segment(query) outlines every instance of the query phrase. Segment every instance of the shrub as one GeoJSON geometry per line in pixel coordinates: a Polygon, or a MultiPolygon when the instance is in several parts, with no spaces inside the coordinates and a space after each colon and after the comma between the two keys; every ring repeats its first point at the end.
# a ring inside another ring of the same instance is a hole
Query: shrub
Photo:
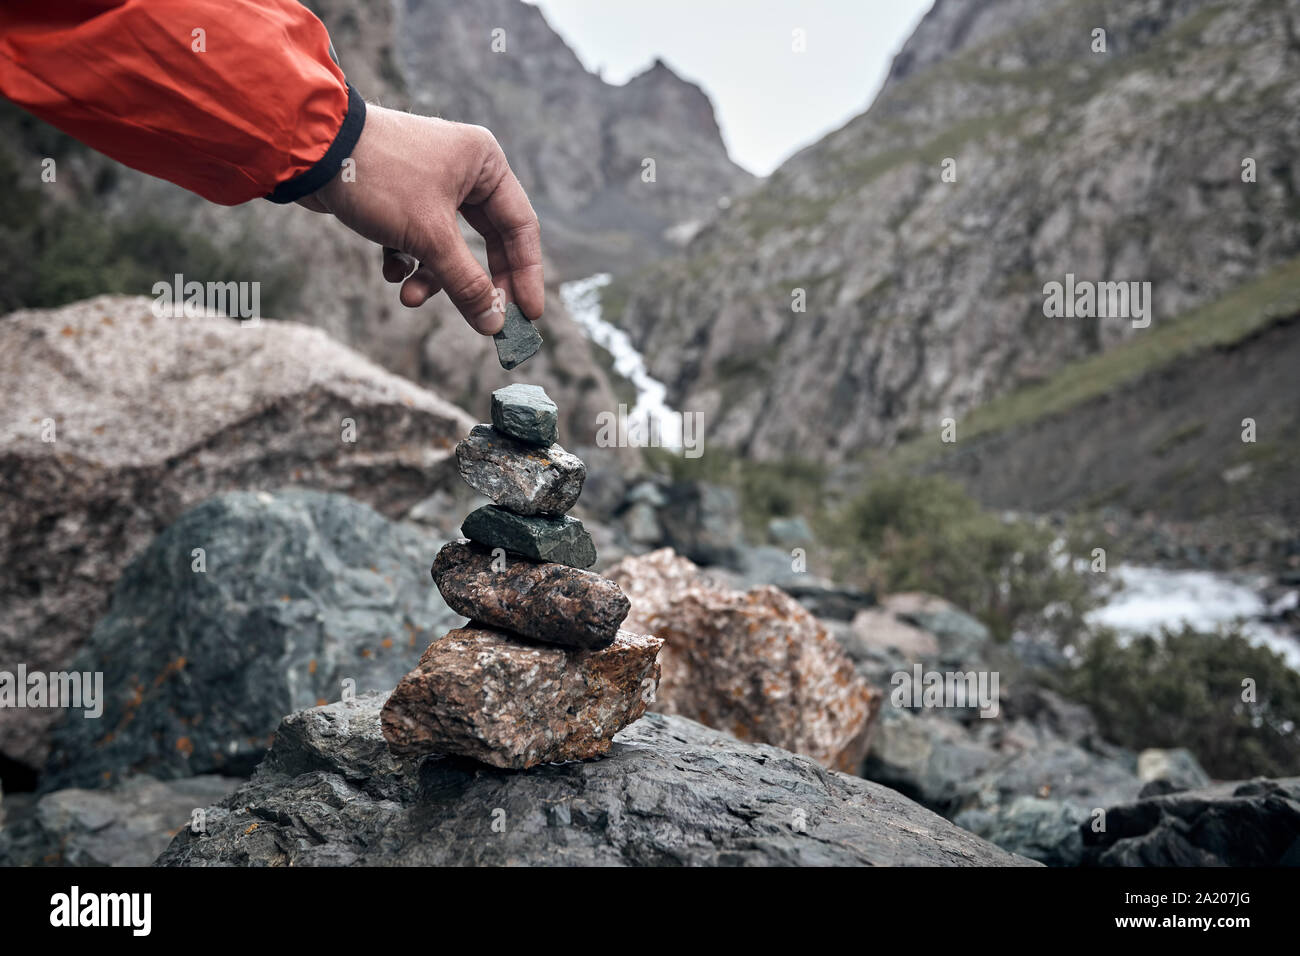
{"type": "Polygon", "coordinates": [[[691,459],[669,450],[650,448],[644,450],[644,458],[650,470],[663,474],[675,481],[701,481],[733,487],[740,497],[744,529],[753,541],[764,540],[768,519],[775,517],[788,517],[801,514],[811,518],[816,512],[822,497],[825,469],[822,465],[794,457],[774,462],[752,462],[727,449],[709,446],[701,457],[691,459]]]}
{"type": "MultiPolygon", "coordinates": [[[[262,315],[281,316],[291,312],[298,300],[302,280],[295,269],[280,265],[266,240],[250,234],[219,246],[196,228],[182,228],[145,211],[109,216],[102,211],[98,194],[82,195],[72,202],[56,202],[38,185],[37,160],[31,157],[19,158],[0,146],[0,179],[11,185],[0,192],[0,314],[20,308],[54,307],[102,293],[149,295],[155,281],[169,281],[176,272],[205,282],[260,281],[262,315]]],[[[87,151],[84,146],[0,101],[0,133],[39,148],[37,155],[63,159],[87,151]]],[[[118,168],[104,161],[95,189],[112,182],[118,168]]]]}
{"type": "Polygon", "coordinates": [[[1091,708],[1105,737],[1128,747],[1188,747],[1212,776],[1226,780],[1260,775],[1283,776],[1300,774],[1300,674],[1269,648],[1254,646],[1234,628],[1204,633],[1185,628],[1121,642],[1113,633],[1103,631],[1085,645],[1078,667],[1065,676],[1061,690],[1091,708]],[[1253,681],[1255,700],[1243,700],[1245,679],[1253,681]]]}
{"type": "Polygon", "coordinates": [[[23,307],[53,307],[103,293],[150,295],[154,282],[168,281],[177,273],[206,282],[260,281],[260,302],[262,315],[280,316],[294,308],[301,287],[300,280],[287,270],[268,264],[269,251],[257,242],[239,242],[222,249],[197,232],[187,231],[146,213],[119,220],[106,218],[95,212],[62,207],[44,211],[38,222],[26,228],[0,229],[0,249],[24,246],[22,275],[14,275],[3,304],[6,310],[23,307]]]}
{"type": "Polygon", "coordinates": [[[982,508],[951,480],[937,476],[885,475],[875,479],[861,496],[851,501],[832,524],[842,548],[841,573],[862,578],[868,586],[885,591],[924,590],[947,598],[984,621],[996,639],[1005,640],[1019,629],[1048,634],[1067,644],[1085,630],[1083,615],[1097,603],[1100,587],[1097,576],[1078,571],[1074,562],[1083,557],[1051,529],[1029,521],[1005,519],[982,508]]]}

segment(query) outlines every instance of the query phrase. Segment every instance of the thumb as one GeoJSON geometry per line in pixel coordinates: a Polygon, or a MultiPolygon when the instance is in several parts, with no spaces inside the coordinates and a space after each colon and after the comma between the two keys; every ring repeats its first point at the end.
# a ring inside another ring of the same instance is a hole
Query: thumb
{"type": "Polygon", "coordinates": [[[472,254],[458,228],[453,225],[434,236],[429,249],[417,251],[422,264],[434,274],[442,288],[469,324],[480,333],[490,336],[501,330],[504,322],[504,311],[493,307],[497,301],[493,284],[486,271],[472,254]]]}

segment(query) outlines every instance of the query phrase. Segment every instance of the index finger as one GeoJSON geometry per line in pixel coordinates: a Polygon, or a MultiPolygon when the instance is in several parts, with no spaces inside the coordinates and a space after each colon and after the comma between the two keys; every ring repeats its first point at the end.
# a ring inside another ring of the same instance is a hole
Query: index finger
{"type": "Polygon", "coordinates": [[[515,303],[529,319],[539,318],[544,310],[545,289],[540,242],[540,226],[536,215],[521,185],[513,172],[507,169],[497,186],[480,204],[480,208],[499,235],[511,275],[515,303]]]}

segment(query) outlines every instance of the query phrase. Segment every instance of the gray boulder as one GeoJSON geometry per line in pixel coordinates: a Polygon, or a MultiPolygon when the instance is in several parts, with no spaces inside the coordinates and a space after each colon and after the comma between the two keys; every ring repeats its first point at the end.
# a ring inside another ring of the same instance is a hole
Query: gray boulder
{"type": "Polygon", "coordinates": [[[698,564],[740,568],[745,545],[738,495],[733,488],[703,482],[688,481],[670,484],[665,491],[666,503],[657,511],[662,534],[662,544],[673,549],[698,564]]]}
{"type": "Polygon", "coordinates": [[[1093,819],[1099,809],[1136,798],[1142,788],[1135,754],[1104,741],[1089,710],[1027,680],[1002,650],[992,645],[982,624],[945,602],[927,595],[889,595],[878,608],[861,611],[838,636],[863,676],[884,693],[877,733],[862,770],[863,776],[895,789],[1005,849],[1057,866],[1078,866],[1084,853],[1079,828],[1093,819]],[[895,705],[891,676],[916,664],[928,671],[992,671],[1001,674],[998,716],[981,719],[976,709],[954,707],[909,709],[895,705]]]}
{"type": "Polygon", "coordinates": [[[885,608],[899,620],[929,632],[937,639],[940,650],[935,663],[965,667],[971,667],[982,661],[991,639],[989,630],[982,622],[944,599],[919,592],[892,594],[882,602],[885,608]]]}
{"type": "MultiPolygon", "coordinates": [[[[837,629],[837,637],[857,664],[859,672],[870,681],[883,689],[890,688],[895,673],[919,662],[927,669],[943,671],[996,670],[988,661],[994,646],[989,631],[980,621],[944,599],[922,592],[907,592],[881,596],[878,600],[869,594],[860,594],[856,603],[847,594],[840,602],[842,614],[822,596],[817,613],[849,620],[850,627],[837,629]]],[[[809,596],[799,598],[808,604],[809,596]]]]}
{"type": "Polygon", "coordinates": [[[773,544],[783,548],[790,548],[811,545],[814,541],[814,535],[806,519],[800,516],[771,518],[767,525],[768,536],[773,544]]]}
{"type": "Polygon", "coordinates": [[[187,512],[128,567],[115,593],[113,604],[76,659],[75,670],[104,672],[105,704],[100,720],[71,715],[58,729],[41,788],[96,787],[125,772],[148,773],[163,779],[213,772],[247,774],[259,762],[283,714],[338,698],[345,692],[391,687],[412,667],[431,640],[464,621],[448,609],[424,572],[442,541],[421,526],[391,522],[347,496],[305,491],[223,494],[187,512]],[[196,571],[195,549],[203,549],[204,571],[196,571]]]}
{"type": "Polygon", "coordinates": [[[1144,785],[1144,795],[1202,788],[1211,785],[1211,779],[1192,752],[1185,748],[1148,748],[1138,755],[1137,772],[1144,785]]]}
{"type": "Polygon", "coordinates": [[[202,826],[206,806],[231,794],[244,780],[212,774],[162,782],[143,775],[128,778],[110,788],[95,790],[72,788],[46,794],[0,830],[0,866],[148,866],[183,826],[202,826]]]}
{"type": "Polygon", "coordinates": [[[767,545],[738,548],[737,570],[719,567],[711,569],[712,576],[732,587],[743,590],[762,585],[772,585],[792,596],[817,617],[834,621],[851,621],[858,612],[875,604],[877,599],[873,593],[848,585],[841,585],[805,569],[807,553],[796,556],[795,551],[767,545]]]}
{"type": "Polygon", "coordinates": [[[381,694],[291,714],[281,725],[270,753],[247,786],[207,812],[207,833],[181,832],[157,861],[164,866],[243,865],[1025,865],[1030,862],[982,841],[884,787],[824,769],[811,760],[767,745],[747,744],[681,717],[649,714],[620,733],[604,759],[543,765],[524,773],[499,770],[444,756],[401,762],[388,753],[380,728],[381,694]]]}
{"type": "MultiPolygon", "coordinates": [[[[254,328],[223,317],[157,319],[148,298],[103,296],[55,309],[13,313],[0,323],[0,544],[0,662],[39,671],[64,671],[107,608],[114,584],[132,559],[184,511],[217,493],[234,490],[274,490],[291,485],[346,493],[395,518],[440,488],[460,485],[451,448],[474,424],[468,415],[437,396],[376,366],[317,329],[266,320],[254,328]]],[[[0,719],[0,754],[36,770],[47,756],[54,709],[22,709],[0,719]]]]}
{"type": "Polygon", "coordinates": [[[1078,803],[1023,794],[989,809],[970,809],[954,816],[954,823],[1003,847],[1016,847],[1018,852],[1048,865],[1059,866],[1075,866],[1082,858],[1082,829],[1091,817],[1088,808],[1078,803]]]}
{"type": "Polygon", "coordinates": [[[1028,687],[1004,695],[1002,711],[995,719],[959,718],[938,710],[914,712],[893,707],[888,699],[882,707],[880,725],[862,772],[865,777],[894,788],[999,846],[1054,866],[1075,866],[1083,860],[1079,829],[1100,809],[1137,798],[1142,787],[1133,753],[1100,740],[1088,711],[1039,688],[1028,687]]]}
{"type": "Polygon", "coordinates": [[[864,777],[892,788],[938,812],[948,814],[962,802],[960,792],[965,783],[998,762],[1001,756],[996,749],[983,743],[959,721],[931,714],[917,714],[895,706],[886,698],[881,707],[878,726],[862,771],[864,777]]]}
{"type": "Polygon", "coordinates": [[[1053,866],[1076,866],[1082,862],[1081,828],[1089,825],[1108,806],[1135,798],[1140,789],[1131,756],[1108,756],[1044,734],[1042,739],[1009,757],[1000,754],[1000,760],[969,780],[958,784],[951,819],[962,827],[1006,848],[1053,866]]]}
{"type": "Polygon", "coordinates": [[[1109,808],[1106,812],[1104,830],[1086,826],[1081,829],[1084,865],[1107,866],[1300,866],[1300,776],[1275,780],[1262,779],[1218,785],[1152,797],[1109,808]]]}

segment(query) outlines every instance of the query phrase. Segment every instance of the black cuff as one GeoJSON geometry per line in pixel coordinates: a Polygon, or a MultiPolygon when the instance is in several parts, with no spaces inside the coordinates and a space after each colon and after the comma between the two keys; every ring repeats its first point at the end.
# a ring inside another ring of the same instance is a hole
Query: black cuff
{"type": "Polygon", "coordinates": [[[366,106],[363,97],[348,83],[348,109],[337,136],[323,157],[311,168],[299,175],[278,185],[274,191],[265,197],[272,202],[283,204],[291,203],[320,189],[337,175],[344,160],[350,156],[361,134],[365,122],[366,106]]]}

